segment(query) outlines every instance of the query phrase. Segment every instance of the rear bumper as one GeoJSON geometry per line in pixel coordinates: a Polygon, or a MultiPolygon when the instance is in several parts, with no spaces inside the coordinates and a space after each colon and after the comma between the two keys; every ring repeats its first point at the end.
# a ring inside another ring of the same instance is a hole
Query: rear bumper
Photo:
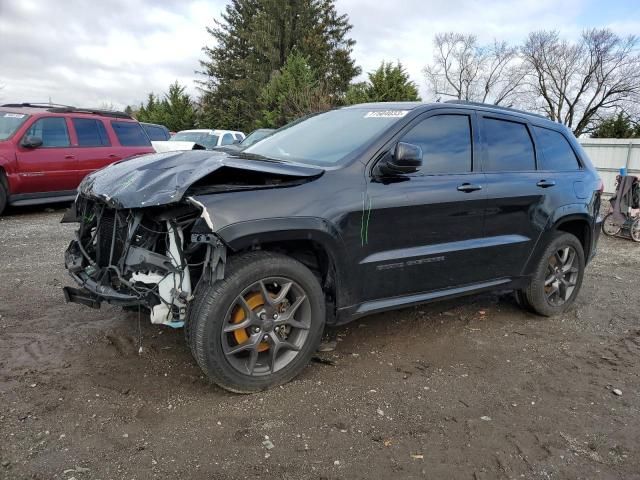
{"type": "Polygon", "coordinates": [[[591,261],[595,256],[597,252],[597,246],[600,236],[602,229],[603,218],[599,214],[594,223],[592,234],[592,240],[590,248],[590,251],[587,256],[587,263],[591,261]]]}

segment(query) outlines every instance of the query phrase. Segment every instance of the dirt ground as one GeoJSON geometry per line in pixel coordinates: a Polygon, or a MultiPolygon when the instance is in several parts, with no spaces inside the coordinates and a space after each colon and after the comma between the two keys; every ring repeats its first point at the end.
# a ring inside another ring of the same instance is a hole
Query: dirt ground
{"type": "Polygon", "coordinates": [[[526,479],[640,479],[640,245],[621,239],[601,238],[598,256],[589,267],[576,307],[562,317],[548,319],[521,312],[507,292],[482,295],[372,316],[329,332],[338,340],[336,351],[321,354],[296,380],[278,389],[250,396],[232,395],[206,382],[190,355],[181,331],[155,326],[133,314],[111,307],[95,310],[64,302],[60,286],[70,284],[63,267],[63,253],[75,226],[58,224],[64,207],[13,210],[0,219],[0,479],[143,479],[152,478],[219,479],[245,478],[318,479],[385,478],[526,479]]]}

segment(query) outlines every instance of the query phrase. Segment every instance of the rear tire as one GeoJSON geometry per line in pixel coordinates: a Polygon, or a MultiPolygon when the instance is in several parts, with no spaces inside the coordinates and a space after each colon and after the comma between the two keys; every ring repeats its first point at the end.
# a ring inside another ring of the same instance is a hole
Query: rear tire
{"type": "Polygon", "coordinates": [[[514,290],[515,299],[518,306],[522,309],[529,312],[534,312],[534,311],[531,305],[530,305],[526,296],[525,290],[516,290],[515,292],[514,290]]]}
{"type": "Polygon", "coordinates": [[[582,283],[585,267],[585,259],[582,244],[574,235],[562,232],[557,232],[541,256],[532,278],[530,285],[522,291],[524,297],[532,309],[541,316],[552,316],[561,314],[570,308],[578,294],[582,283]]]}
{"type": "Polygon", "coordinates": [[[270,252],[252,252],[236,257],[230,257],[225,270],[225,278],[212,284],[205,284],[198,294],[201,298],[195,303],[189,326],[190,343],[198,364],[211,380],[227,390],[238,393],[253,393],[285,383],[297,376],[306,366],[319,345],[325,325],[325,298],[318,279],[306,266],[290,257],[270,252]]]}

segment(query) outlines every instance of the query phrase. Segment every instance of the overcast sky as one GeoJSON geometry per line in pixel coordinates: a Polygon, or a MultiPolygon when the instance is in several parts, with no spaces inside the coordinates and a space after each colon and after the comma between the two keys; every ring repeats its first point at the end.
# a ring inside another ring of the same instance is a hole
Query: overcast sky
{"type": "MultiPolygon", "coordinates": [[[[195,81],[202,46],[213,42],[205,30],[220,14],[227,1],[220,0],[0,0],[0,98],[2,102],[33,101],[92,106],[111,104],[119,108],[142,101],[149,91],[162,92],[176,79],[187,86],[191,93],[196,94],[195,81]]],[[[558,29],[567,37],[574,38],[586,27],[607,26],[621,34],[640,34],[640,2],[636,0],[520,0],[337,0],[337,9],[348,14],[353,25],[352,36],[357,42],[354,52],[355,59],[365,72],[372,70],[383,60],[402,60],[425,97],[427,93],[422,68],[432,57],[432,39],[436,32],[453,31],[476,34],[481,41],[491,42],[495,38],[515,43],[521,41],[529,30],[558,29]]]]}

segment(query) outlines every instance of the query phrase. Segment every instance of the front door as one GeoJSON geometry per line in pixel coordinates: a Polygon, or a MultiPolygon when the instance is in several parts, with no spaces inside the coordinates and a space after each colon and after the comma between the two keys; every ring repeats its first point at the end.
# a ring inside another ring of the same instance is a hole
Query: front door
{"type": "Polygon", "coordinates": [[[482,254],[482,230],[485,204],[484,177],[476,165],[474,114],[452,109],[425,114],[414,121],[389,147],[392,152],[397,141],[420,145],[423,153],[423,165],[417,173],[391,178],[377,178],[372,174],[363,198],[362,257],[359,261],[363,301],[431,291],[468,284],[485,279],[482,267],[486,259],[482,254]]]}
{"type": "Polygon", "coordinates": [[[25,135],[42,139],[42,145],[37,148],[27,148],[17,145],[17,159],[19,166],[21,181],[20,193],[46,193],[60,191],[70,191],[75,189],[77,185],[77,160],[73,151],[70,147],[69,128],[65,117],[42,117],[34,121],[27,131],[25,135]]]}

